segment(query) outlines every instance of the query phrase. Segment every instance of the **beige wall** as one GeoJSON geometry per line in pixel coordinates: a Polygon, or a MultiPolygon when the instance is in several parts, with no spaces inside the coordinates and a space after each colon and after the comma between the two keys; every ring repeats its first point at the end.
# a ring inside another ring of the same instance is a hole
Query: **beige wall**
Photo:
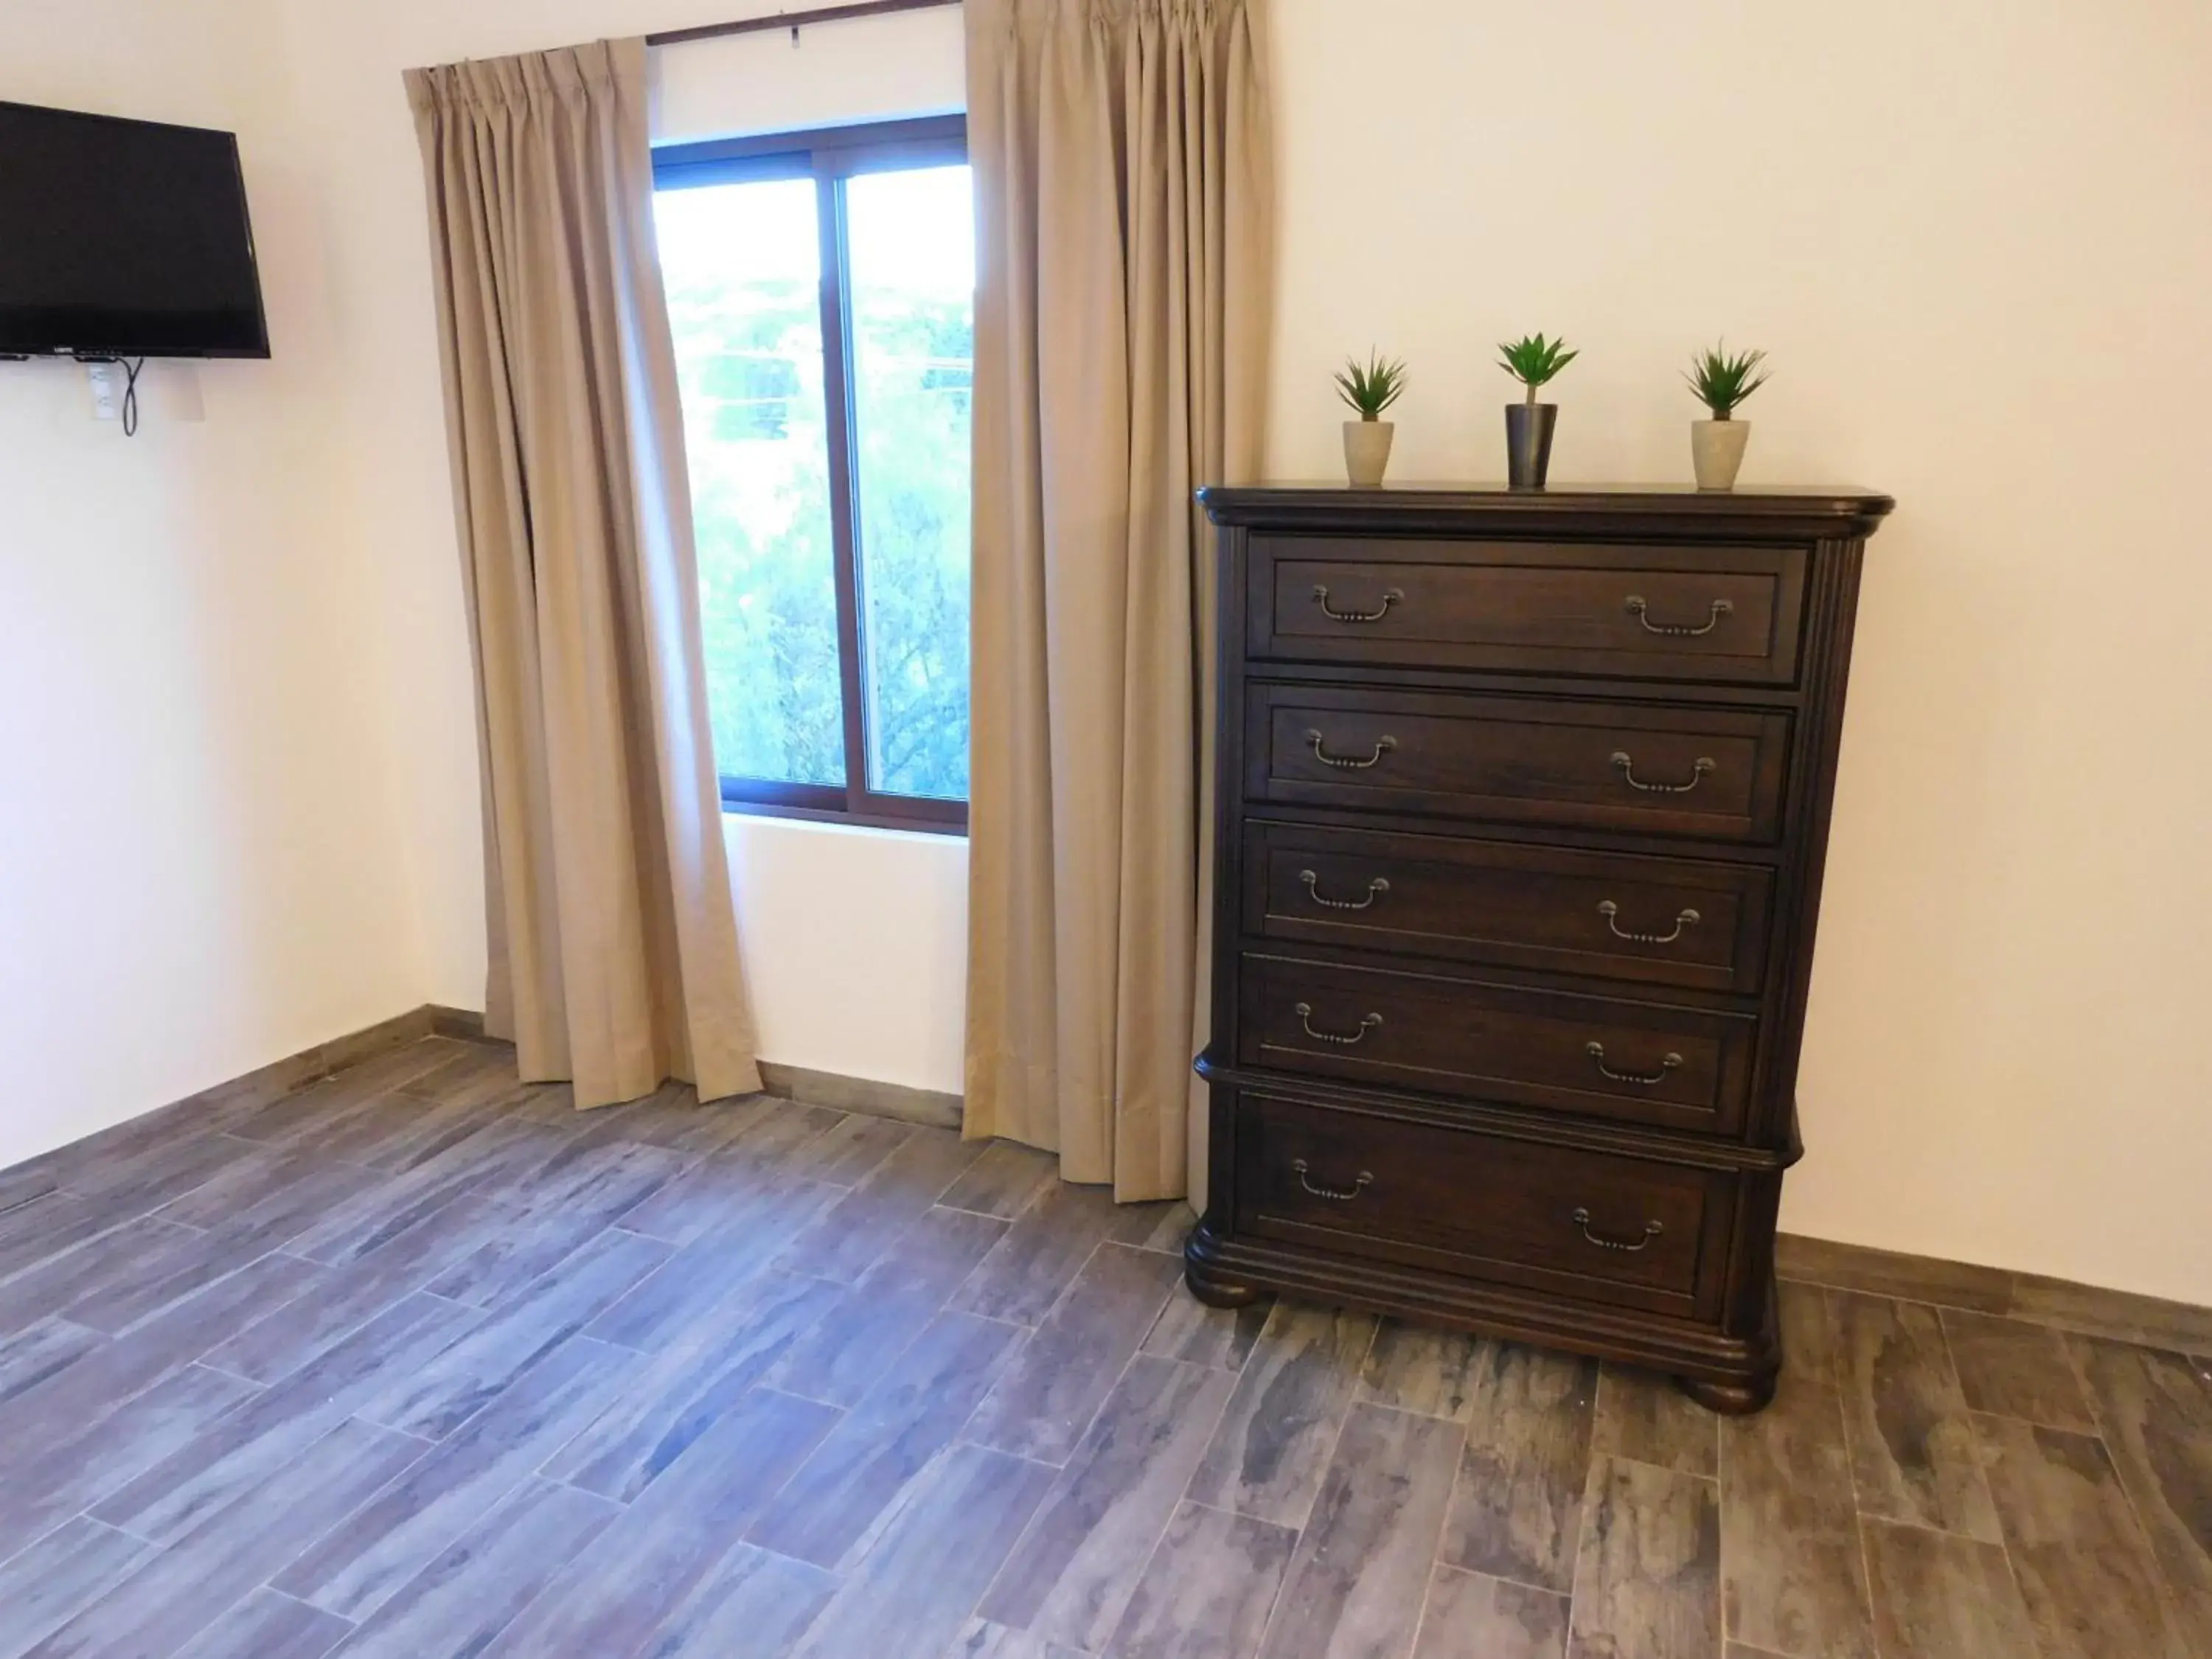
{"type": "Polygon", "coordinates": [[[179,420],[183,377],[161,364],[149,367],[140,436],[93,421],[82,368],[0,364],[0,1166],[422,1001],[423,972],[410,883],[395,851],[398,816],[378,641],[360,619],[374,586],[356,542],[333,531],[319,425],[332,400],[317,181],[305,175],[283,141],[282,80],[258,70],[254,19],[147,0],[10,0],[0,9],[0,97],[240,129],[276,356],[272,362],[210,364],[196,371],[204,422],[179,420]]]}
{"type": "MultiPolygon", "coordinates": [[[[1340,465],[1327,370],[1372,343],[1410,357],[1414,385],[1400,412],[1399,477],[1495,476],[1503,382],[1490,343],[1526,328],[1566,331],[1586,353],[1561,381],[1560,479],[1686,476],[1684,358],[1717,335],[1771,349],[1778,375],[1756,401],[1748,480],[1850,480],[1895,492],[1901,508],[1873,546],[1802,1091],[1809,1158],[1792,1181],[1784,1219],[1796,1231],[2212,1301],[2212,1233],[2199,1219],[2212,1139],[2197,1006],[2212,976],[2212,779],[2198,732],[2212,703],[2212,495],[2193,486],[2212,446],[2212,15],[2192,0],[1798,6],[1571,0],[1537,9],[1456,0],[1277,0],[1274,55],[1283,155],[1282,295],[1271,466],[1281,475],[1329,477],[1340,465]]],[[[388,653],[400,859],[420,921],[420,994],[472,1002],[482,966],[475,775],[413,141],[395,77],[402,66],[726,16],[737,0],[390,0],[361,8],[275,0],[289,20],[294,233],[337,353],[318,412],[338,425],[323,556],[375,575],[364,620],[388,653]]],[[[915,1046],[866,1056],[927,1084],[957,1048],[957,867],[948,849],[915,882],[881,862],[817,972],[922,940],[867,988],[804,1033],[805,1064],[836,1070],[848,1009],[896,1007],[915,1046]]],[[[749,940],[805,931],[819,844],[787,839],[750,861],[738,833],[741,903],[772,891],[778,921],[747,921],[749,940]]],[[[391,863],[357,826],[324,824],[361,871],[391,863]]],[[[257,635],[313,684],[320,655],[257,635]]],[[[329,932],[371,907],[322,893],[329,932]]],[[[313,618],[330,612],[319,580],[286,592],[313,618]]]]}
{"type": "Polygon", "coordinates": [[[1800,1096],[1808,1158],[1790,1182],[1783,1220],[1793,1231],[2212,1302],[2212,1069],[2204,1006],[2212,987],[2212,9],[2194,0],[1863,0],[1850,6],[1583,0],[1525,7],[1444,0],[1277,0],[1284,222],[1273,463],[1291,476],[1328,476],[1341,464],[1327,370],[1372,342],[1411,359],[1395,464],[1404,477],[1500,476],[1503,377],[1491,344],[1524,330],[1563,331],[1585,354],[1562,375],[1555,478],[1686,479],[1689,403],[1677,367],[1718,335],[1771,350],[1776,378],[1754,400],[1747,481],[1854,481],[1894,493],[1900,507],[1870,548],[1800,1096]]]}

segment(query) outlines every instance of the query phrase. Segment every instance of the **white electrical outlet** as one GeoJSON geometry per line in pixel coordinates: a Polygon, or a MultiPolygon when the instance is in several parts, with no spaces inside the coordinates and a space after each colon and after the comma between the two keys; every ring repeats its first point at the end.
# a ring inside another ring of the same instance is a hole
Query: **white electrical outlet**
{"type": "Polygon", "coordinates": [[[119,365],[96,362],[87,365],[93,403],[94,419],[112,422],[119,418],[119,382],[122,378],[119,365]]]}

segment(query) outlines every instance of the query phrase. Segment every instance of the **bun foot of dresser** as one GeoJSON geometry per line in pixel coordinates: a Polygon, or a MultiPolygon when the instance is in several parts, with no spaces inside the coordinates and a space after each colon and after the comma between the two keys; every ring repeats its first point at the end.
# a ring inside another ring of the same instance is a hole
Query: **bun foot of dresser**
{"type": "Polygon", "coordinates": [[[1211,1258],[1210,1238],[1202,1224],[1192,1234],[1185,1247],[1185,1282],[1191,1294],[1204,1304],[1218,1309],[1234,1310],[1249,1306],[1267,1292],[1232,1275],[1224,1273],[1211,1258]]]}
{"type": "Polygon", "coordinates": [[[1778,1373],[1772,1373],[1759,1379],[1723,1382],[1690,1376],[1680,1376],[1675,1379],[1682,1392],[1695,1402],[1721,1415],[1749,1415],[1763,1411],[1772,1401],[1777,1390],[1778,1373]]]}

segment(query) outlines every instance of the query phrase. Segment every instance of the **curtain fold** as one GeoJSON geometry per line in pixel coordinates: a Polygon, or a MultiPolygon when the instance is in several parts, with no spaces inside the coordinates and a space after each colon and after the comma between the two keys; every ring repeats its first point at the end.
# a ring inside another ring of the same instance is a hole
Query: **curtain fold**
{"type": "Polygon", "coordinates": [[[487,1030],[515,1041],[526,1079],[572,1079],[579,1107],[635,1098],[674,1075],[710,1098],[758,1089],[706,705],[702,639],[676,368],[653,233],[644,42],[632,40],[421,70],[405,76],[425,166],[454,499],[477,684],[488,916],[487,1030]]]}
{"type": "Polygon", "coordinates": [[[1005,1136],[1059,1152],[1066,1179],[1111,1184],[1123,1201],[1182,1195],[1194,1157],[1192,1056],[1202,1028],[1212,546],[1191,494],[1202,483],[1250,478],[1260,462],[1271,243],[1270,140],[1255,33],[1258,0],[967,0],[969,127],[981,252],[975,336],[973,673],[966,1133],[1005,1136]]]}

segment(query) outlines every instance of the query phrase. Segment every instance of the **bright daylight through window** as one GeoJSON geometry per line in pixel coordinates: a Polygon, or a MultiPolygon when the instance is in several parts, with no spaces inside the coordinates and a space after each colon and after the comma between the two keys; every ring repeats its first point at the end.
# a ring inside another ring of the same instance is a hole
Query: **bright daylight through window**
{"type": "Polygon", "coordinates": [[[973,203],[957,119],[672,148],[658,154],[657,222],[679,370],[699,556],[711,720],[725,801],[948,828],[964,823],[969,736],[969,545],[974,268],[973,203]]]}

